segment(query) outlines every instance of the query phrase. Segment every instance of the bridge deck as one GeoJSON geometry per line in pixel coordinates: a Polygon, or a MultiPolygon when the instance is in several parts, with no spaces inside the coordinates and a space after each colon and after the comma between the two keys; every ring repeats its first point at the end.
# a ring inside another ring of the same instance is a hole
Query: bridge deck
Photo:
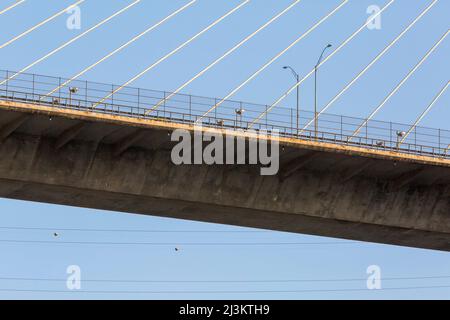
{"type": "MultiPolygon", "coordinates": [[[[290,126],[277,126],[275,121],[262,124],[254,129],[277,131],[280,143],[280,170],[277,176],[261,177],[256,166],[174,166],[169,158],[173,144],[168,133],[177,128],[192,130],[199,115],[191,110],[167,108],[149,115],[144,114],[147,109],[111,101],[94,109],[90,107],[98,98],[79,100],[69,96],[44,98],[39,92],[13,91],[9,87],[0,93],[0,197],[34,201],[243,226],[450,251],[450,157],[446,151],[446,131],[419,132],[405,144],[398,145],[391,135],[400,127],[388,125],[389,135],[367,134],[351,141],[340,123],[330,130],[321,125],[317,133],[307,129],[300,135],[290,126]]],[[[222,115],[212,115],[204,120],[203,129],[239,136],[248,136],[247,121],[233,119],[234,113],[222,115]]]]}

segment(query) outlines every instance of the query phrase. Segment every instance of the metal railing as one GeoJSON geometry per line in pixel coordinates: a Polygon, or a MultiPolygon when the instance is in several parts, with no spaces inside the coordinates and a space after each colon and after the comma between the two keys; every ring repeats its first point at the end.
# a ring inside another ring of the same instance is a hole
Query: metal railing
{"type": "Polygon", "coordinates": [[[370,149],[387,150],[410,154],[424,155],[441,158],[449,158],[450,130],[416,127],[401,144],[402,137],[398,133],[407,132],[412,126],[398,123],[369,120],[357,135],[352,136],[356,129],[363,123],[365,119],[331,114],[323,114],[319,117],[317,130],[311,127],[301,129],[314,118],[314,112],[302,111],[298,115],[300,126],[296,128],[297,110],[292,108],[279,107],[268,113],[258,122],[252,125],[252,121],[270,106],[238,101],[228,100],[204,118],[203,114],[222,99],[182,94],[177,94],[166,100],[171,93],[167,92],[130,87],[126,87],[116,93],[111,94],[119,86],[76,80],[62,87],[68,79],[31,74],[20,74],[11,79],[15,72],[0,70],[0,86],[0,100],[32,103],[39,105],[119,115],[136,118],[143,118],[180,123],[194,124],[201,118],[203,126],[239,130],[252,130],[268,132],[282,136],[308,140],[315,140],[342,145],[351,145],[370,149]],[[111,96],[100,104],[96,104],[109,94],[111,96]],[[156,110],[149,112],[156,104],[160,104],[156,110]],[[53,94],[48,93],[61,86],[53,94]],[[235,112],[238,110],[245,110],[245,112],[235,112]]]}

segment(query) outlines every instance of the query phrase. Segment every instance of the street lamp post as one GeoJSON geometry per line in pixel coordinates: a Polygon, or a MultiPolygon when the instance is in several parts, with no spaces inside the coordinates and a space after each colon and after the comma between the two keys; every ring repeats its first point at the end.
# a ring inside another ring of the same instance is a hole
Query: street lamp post
{"type": "Polygon", "coordinates": [[[328,48],[332,47],[331,43],[330,45],[329,43],[323,50],[320,56],[316,65],[315,66],[315,89],[314,108],[314,125],[315,137],[317,140],[318,134],[318,121],[317,102],[318,99],[317,94],[317,90],[318,92],[317,86],[317,82],[318,68],[321,62],[325,52],[328,48]]]}
{"type": "Polygon", "coordinates": [[[300,90],[299,85],[300,79],[299,75],[292,67],[288,66],[284,66],[283,69],[287,69],[291,70],[291,71],[294,76],[296,80],[297,87],[296,88],[297,97],[296,104],[296,133],[298,136],[299,124],[299,120],[300,104],[299,106],[300,100],[300,90]]]}

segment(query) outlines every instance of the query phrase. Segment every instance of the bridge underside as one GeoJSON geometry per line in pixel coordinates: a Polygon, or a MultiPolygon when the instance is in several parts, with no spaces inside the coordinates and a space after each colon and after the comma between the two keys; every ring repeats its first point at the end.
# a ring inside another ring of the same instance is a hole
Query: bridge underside
{"type": "Polygon", "coordinates": [[[172,145],[168,132],[182,125],[69,110],[5,102],[0,102],[0,197],[116,211],[219,223],[414,247],[450,251],[450,163],[445,160],[356,148],[336,146],[320,142],[306,142],[290,139],[282,140],[281,167],[278,176],[260,176],[258,166],[208,166],[204,165],[174,166],[169,158],[172,145]]]}

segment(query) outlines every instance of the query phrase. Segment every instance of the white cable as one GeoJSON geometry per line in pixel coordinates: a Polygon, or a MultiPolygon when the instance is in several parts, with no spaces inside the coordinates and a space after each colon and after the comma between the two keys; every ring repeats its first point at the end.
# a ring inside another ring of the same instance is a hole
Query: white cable
{"type": "Polygon", "coordinates": [[[383,107],[399,90],[403,85],[418,69],[427,59],[443,41],[446,38],[450,31],[450,28],[440,39],[426,54],[416,65],[400,82],[384,99],[372,112],[364,121],[355,131],[349,139],[350,142],[353,137],[359,134],[359,133],[364,126],[368,124],[368,123],[383,107]]]}
{"type": "Polygon", "coordinates": [[[193,41],[200,36],[212,28],[217,24],[249,2],[251,0],[245,0],[240,4],[224,15],[195,35],[173,50],[145,69],[141,72],[132,78],[103,98],[98,102],[93,105],[92,108],[95,108],[106,100],[113,96],[113,95],[141,77],[145,74],[164,61],[173,55],[193,41]]]}
{"type": "Polygon", "coordinates": [[[8,7],[0,11],[0,15],[4,14],[5,13],[19,5],[23,3],[24,1],[25,3],[25,0],[22,0],[18,1],[12,5],[11,5],[8,7]]]}
{"type": "Polygon", "coordinates": [[[1,82],[0,81],[0,85],[2,85],[16,77],[34,66],[39,63],[45,60],[74,42],[91,32],[112,19],[117,16],[126,11],[141,1],[142,0],[136,0],[124,8],[120,10],[115,13],[94,26],[88,29],[82,33],[77,36],[66,42],[62,45],[25,67],[13,75],[6,79],[1,82]]]}
{"type": "Polygon", "coordinates": [[[444,94],[448,87],[450,83],[450,81],[447,82],[447,83],[440,91],[424,111],[417,119],[415,122],[401,140],[398,145],[400,146],[407,138],[423,119],[431,110],[435,104],[443,94],[444,94]]]}
{"type": "Polygon", "coordinates": [[[335,102],[360,78],[382,57],[411,29],[437,2],[439,0],[434,0],[419,16],[415,18],[413,22],[412,22],[386,47],[357,75],[352,81],[348,84],[319,112],[314,117],[301,131],[301,134],[306,129],[314,122],[318,119],[320,115],[330,108],[333,103],[335,102]]]}
{"type": "MultiPolygon", "coordinates": [[[[366,29],[369,24],[371,23],[391,5],[395,0],[391,0],[388,4],[384,6],[381,10],[370,19],[367,20],[365,24],[364,24],[349,37],[338,47],[327,56],[322,61],[317,67],[318,69],[330,59],[344,47],[355,37],[361,32],[366,29]]],[[[286,92],[279,98],[269,107],[256,118],[252,121],[248,128],[250,128],[259,121],[269,112],[288,96],[293,91],[314,73],[315,69],[314,67],[308,74],[301,79],[298,83],[294,85],[286,92]]]]}
{"type": "Polygon", "coordinates": [[[83,70],[51,91],[41,98],[41,101],[44,97],[48,97],[60,89],[66,86],[70,83],[95,67],[101,63],[105,61],[114,55],[127,47],[145,35],[158,27],[170,19],[186,9],[196,2],[198,0],[193,0],[188,3],[172,13],[171,14],[152,26],[136,36],[124,44],[108,54],[99,60],[83,70]]]}
{"type": "Polygon", "coordinates": [[[0,49],[2,49],[30,33],[40,27],[54,19],[63,14],[72,8],[79,5],[85,1],[86,0],[80,0],[61,11],[48,18],[29,29],[15,37],[5,43],[1,45],[0,44],[0,49]]]}
{"type": "Polygon", "coordinates": [[[208,65],[208,66],[198,73],[192,78],[186,82],[173,92],[166,97],[160,101],[149,110],[144,113],[147,114],[156,109],[168,100],[170,99],[187,86],[191,83],[197,79],[217,64],[239,48],[250,40],[260,32],[262,31],[278,19],[289,11],[302,0],[296,0],[290,5],[271,19],[264,24],[255,31],[246,37],[236,45],[221,56],[212,63],[208,65]]]}
{"type": "Polygon", "coordinates": [[[201,117],[196,120],[196,123],[200,121],[212,111],[218,107],[224,102],[232,96],[243,87],[258,75],[294,46],[300,41],[308,35],[314,30],[321,24],[338,11],[344,5],[349,1],[345,0],[342,3],[324,17],[306,32],[303,34],[287,47],[279,53],[262,67],[227,95],[219,102],[213,106],[205,113],[201,117]]]}

